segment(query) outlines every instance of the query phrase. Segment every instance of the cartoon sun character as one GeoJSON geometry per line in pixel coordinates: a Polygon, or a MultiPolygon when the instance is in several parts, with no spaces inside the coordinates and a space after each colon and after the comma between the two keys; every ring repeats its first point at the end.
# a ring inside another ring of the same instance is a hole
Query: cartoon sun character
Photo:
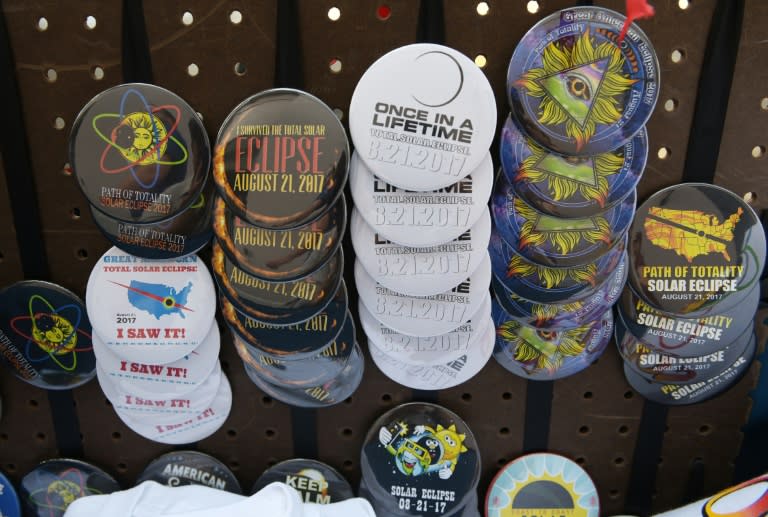
{"type": "Polygon", "coordinates": [[[438,425],[436,431],[436,437],[440,442],[444,452],[441,460],[445,473],[441,472],[441,477],[444,479],[451,476],[454,471],[460,455],[468,450],[464,444],[467,435],[457,433],[455,424],[447,428],[442,427],[442,425],[438,425]]]}
{"type": "Polygon", "coordinates": [[[77,343],[77,334],[72,323],[63,317],[57,314],[45,313],[47,314],[38,314],[33,318],[32,331],[32,336],[36,344],[46,352],[61,355],[69,353],[73,351],[77,343]]]}
{"type": "Polygon", "coordinates": [[[585,337],[589,329],[589,325],[578,327],[557,332],[545,331],[521,325],[512,319],[501,324],[497,329],[497,335],[513,346],[513,358],[520,363],[528,364],[523,368],[534,370],[544,369],[554,372],[561,366],[566,358],[577,356],[585,350],[585,337]]]}
{"type": "Polygon", "coordinates": [[[529,69],[515,84],[526,90],[527,95],[541,99],[538,111],[538,119],[541,124],[548,125],[565,124],[566,135],[575,140],[577,151],[595,135],[597,124],[611,125],[619,121],[622,115],[621,99],[636,81],[624,74],[625,59],[620,49],[615,43],[607,41],[597,45],[587,29],[571,46],[557,41],[546,46],[542,53],[542,67],[529,69]]]}
{"type": "Polygon", "coordinates": [[[126,115],[118,126],[114,129],[113,140],[126,160],[137,165],[151,165],[157,162],[165,153],[167,145],[167,130],[159,118],[152,114],[141,112],[135,112],[126,115]]]}
{"type": "Polygon", "coordinates": [[[82,488],[77,483],[64,479],[59,479],[50,484],[47,489],[47,497],[50,502],[52,496],[58,496],[62,502],[56,503],[54,507],[61,509],[65,509],[76,499],[85,495],[82,488]]]}

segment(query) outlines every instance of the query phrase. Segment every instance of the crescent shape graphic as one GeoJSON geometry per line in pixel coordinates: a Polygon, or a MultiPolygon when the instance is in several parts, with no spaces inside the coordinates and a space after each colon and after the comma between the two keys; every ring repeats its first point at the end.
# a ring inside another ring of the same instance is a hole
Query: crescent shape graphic
{"type": "Polygon", "coordinates": [[[426,52],[416,57],[413,61],[417,61],[423,57],[430,54],[440,54],[449,58],[456,66],[459,72],[460,81],[456,92],[445,102],[437,104],[430,104],[421,100],[412,94],[412,98],[419,103],[427,107],[435,108],[447,105],[454,101],[461,91],[463,87],[464,75],[460,64],[453,56],[443,51],[434,50],[426,52]]]}

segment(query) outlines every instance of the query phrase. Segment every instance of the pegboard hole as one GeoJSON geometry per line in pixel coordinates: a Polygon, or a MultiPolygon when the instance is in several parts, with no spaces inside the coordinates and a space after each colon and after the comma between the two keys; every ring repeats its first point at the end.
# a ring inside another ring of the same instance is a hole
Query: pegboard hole
{"type": "Polygon", "coordinates": [[[197,64],[193,63],[192,63],[187,66],[187,72],[190,77],[196,77],[199,73],[199,68],[197,64]]]}
{"type": "Polygon", "coordinates": [[[670,112],[672,112],[676,110],[678,106],[678,101],[675,99],[667,99],[664,103],[664,107],[665,111],[670,112]]]}
{"type": "Polygon", "coordinates": [[[757,193],[755,192],[746,192],[748,193],[744,194],[743,198],[747,203],[752,204],[756,204],[758,197],[757,193]]]}
{"type": "Polygon", "coordinates": [[[183,25],[188,26],[192,25],[194,22],[194,18],[193,14],[189,11],[185,11],[182,15],[181,20],[183,25]]]}
{"type": "Polygon", "coordinates": [[[506,427],[503,427],[499,429],[498,434],[500,436],[508,436],[510,433],[510,429],[506,427]]]}
{"type": "Polygon", "coordinates": [[[344,116],[344,112],[342,109],[338,108],[334,108],[333,111],[339,120],[343,120],[344,116]]]}
{"type": "Polygon", "coordinates": [[[340,430],[340,434],[342,437],[349,438],[353,436],[353,430],[350,428],[344,428],[340,430]]]}
{"type": "Polygon", "coordinates": [[[58,130],[62,130],[65,128],[66,124],[65,120],[61,117],[55,117],[53,121],[53,125],[54,129],[58,130]]]}
{"type": "Polygon", "coordinates": [[[327,15],[328,19],[332,21],[337,21],[340,19],[341,15],[341,10],[337,7],[333,6],[335,7],[332,7],[328,10],[327,15]]]}
{"type": "Polygon", "coordinates": [[[540,7],[539,2],[536,0],[531,0],[527,2],[526,7],[527,11],[531,14],[535,14],[539,11],[540,7]]]}
{"type": "Polygon", "coordinates": [[[611,489],[609,492],[609,497],[612,499],[618,499],[618,498],[620,494],[619,490],[615,489],[611,489]]]}
{"type": "Polygon", "coordinates": [[[764,146],[756,146],[752,148],[751,154],[753,158],[761,158],[765,155],[766,151],[766,147],[764,146]]]}
{"type": "Polygon", "coordinates": [[[45,70],[44,75],[45,80],[50,83],[53,83],[57,81],[58,75],[56,70],[52,68],[48,68],[50,69],[45,70]]]}
{"type": "Polygon", "coordinates": [[[235,461],[231,461],[229,464],[230,469],[234,471],[238,471],[240,467],[240,466],[239,462],[235,461]]]}
{"type": "Polygon", "coordinates": [[[119,472],[126,472],[128,468],[127,464],[120,462],[122,463],[118,463],[116,467],[119,472]]]}
{"type": "Polygon", "coordinates": [[[70,215],[71,219],[75,220],[79,220],[81,217],[81,213],[79,208],[75,207],[70,210],[70,215]]]}
{"type": "Polygon", "coordinates": [[[581,426],[579,429],[579,434],[584,435],[586,435],[590,433],[590,428],[587,426],[581,426]]]}
{"type": "Polygon", "coordinates": [[[33,399],[29,399],[28,402],[28,406],[32,408],[38,408],[39,406],[39,404],[37,400],[33,399]]]}
{"type": "Polygon", "coordinates": [[[479,16],[485,16],[489,13],[490,9],[488,2],[479,2],[476,6],[476,11],[479,16]]]}
{"type": "Polygon", "coordinates": [[[511,400],[512,396],[512,394],[508,392],[504,392],[502,395],[502,399],[505,400],[511,400]]]}
{"type": "Polygon", "coordinates": [[[700,435],[704,436],[708,435],[712,432],[712,428],[709,424],[704,424],[699,427],[698,432],[700,435]]]}
{"type": "Polygon", "coordinates": [[[582,465],[584,465],[586,462],[586,458],[582,457],[577,457],[575,460],[577,464],[582,465]]]}
{"type": "Polygon", "coordinates": [[[243,17],[242,13],[238,10],[234,10],[230,12],[229,18],[231,23],[235,25],[239,25],[242,21],[243,17]]]}
{"type": "Polygon", "coordinates": [[[659,457],[657,460],[657,465],[660,466],[664,463],[664,461],[663,457],[659,457]]]}
{"type": "Polygon", "coordinates": [[[627,390],[623,395],[624,398],[629,400],[630,399],[634,398],[634,392],[630,390],[627,390]]]}
{"type": "Polygon", "coordinates": [[[337,58],[332,58],[329,63],[329,69],[332,73],[337,74],[341,72],[342,70],[343,65],[341,60],[337,58]]]}
{"type": "Polygon", "coordinates": [[[472,395],[469,393],[463,393],[461,396],[461,400],[465,402],[471,402],[472,398],[472,395]]]}
{"type": "Polygon", "coordinates": [[[684,50],[680,49],[675,49],[671,52],[670,57],[671,61],[676,64],[682,62],[685,56],[684,50]]]}
{"type": "Polygon", "coordinates": [[[88,254],[87,250],[81,248],[76,251],[76,258],[79,260],[85,260],[88,258],[88,254]]]}
{"type": "Polygon", "coordinates": [[[505,458],[499,458],[497,461],[498,468],[499,467],[504,467],[508,462],[509,461],[505,458]]]}
{"type": "Polygon", "coordinates": [[[7,441],[9,440],[9,436],[5,433],[1,433],[3,434],[0,434],[0,441],[7,441]]]}
{"type": "Polygon", "coordinates": [[[271,407],[275,404],[272,398],[267,396],[263,396],[261,402],[264,407],[271,407]]]}
{"type": "Polygon", "coordinates": [[[482,54],[478,54],[474,59],[475,64],[480,68],[484,68],[487,64],[487,60],[486,56],[482,54]]]}
{"type": "Polygon", "coordinates": [[[667,147],[662,146],[658,149],[657,154],[658,158],[662,160],[664,160],[670,157],[671,155],[671,150],[667,147]]]}
{"type": "Polygon", "coordinates": [[[111,436],[114,441],[118,441],[121,440],[122,436],[120,432],[114,431],[111,436]]]}
{"type": "Polygon", "coordinates": [[[585,399],[592,399],[593,397],[593,393],[590,391],[586,391],[588,392],[584,392],[583,397],[585,399]]]}
{"type": "Polygon", "coordinates": [[[392,401],[392,397],[390,394],[386,393],[382,395],[380,399],[381,403],[386,404],[390,404],[392,401]]]}
{"type": "Polygon", "coordinates": [[[234,66],[234,73],[239,76],[242,76],[246,74],[247,70],[247,68],[245,64],[240,62],[236,62],[234,66]]]}
{"type": "Polygon", "coordinates": [[[226,434],[228,438],[233,439],[237,437],[237,431],[233,429],[230,429],[226,431],[226,434]]]}
{"type": "Polygon", "coordinates": [[[47,30],[49,26],[48,20],[44,17],[40,17],[37,21],[36,25],[36,29],[41,32],[43,32],[47,30]]]}
{"type": "Polygon", "coordinates": [[[45,442],[46,440],[46,436],[44,433],[40,432],[38,432],[35,436],[36,440],[39,442],[45,442]]]}
{"type": "Polygon", "coordinates": [[[0,263],[2,263],[4,261],[5,257],[3,252],[1,250],[0,253],[0,263]]]}
{"type": "Polygon", "coordinates": [[[7,471],[12,473],[16,471],[16,465],[14,464],[9,463],[5,465],[5,468],[7,471]]]}
{"type": "Polygon", "coordinates": [[[624,464],[625,463],[625,459],[622,457],[615,457],[613,461],[615,465],[619,466],[624,464]]]}
{"type": "Polygon", "coordinates": [[[353,461],[349,460],[345,460],[342,465],[342,468],[345,470],[352,470],[354,466],[354,465],[353,461]]]}
{"type": "Polygon", "coordinates": [[[87,30],[91,30],[95,29],[97,25],[97,21],[95,17],[91,15],[90,15],[85,18],[84,26],[87,30]]]}
{"type": "Polygon", "coordinates": [[[269,428],[265,430],[265,435],[267,439],[275,439],[277,436],[277,432],[275,429],[269,428]]]}
{"type": "Polygon", "coordinates": [[[624,435],[628,434],[629,430],[629,427],[625,425],[623,425],[618,428],[618,432],[620,435],[624,435]]]}
{"type": "Polygon", "coordinates": [[[678,0],[678,5],[679,9],[683,10],[687,10],[690,6],[690,1],[688,0],[678,0]]]}
{"type": "Polygon", "coordinates": [[[382,4],[377,9],[376,15],[379,20],[384,21],[388,20],[391,15],[391,9],[388,5],[382,4]]]}
{"type": "Polygon", "coordinates": [[[104,69],[100,66],[95,66],[91,68],[91,75],[93,79],[99,81],[103,79],[105,74],[104,69]]]}

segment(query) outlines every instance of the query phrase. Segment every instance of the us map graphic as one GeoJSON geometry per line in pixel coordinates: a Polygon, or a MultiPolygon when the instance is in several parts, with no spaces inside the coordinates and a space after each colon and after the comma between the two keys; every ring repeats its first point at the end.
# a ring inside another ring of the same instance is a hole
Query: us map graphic
{"type": "Polygon", "coordinates": [[[111,282],[127,289],[129,303],[138,310],[144,311],[159,320],[162,316],[178,314],[182,318],[186,318],[184,311],[193,312],[190,308],[186,306],[189,294],[193,286],[191,281],[184,288],[178,291],[173,287],[164,284],[141,282],[143,281],[132,280],[129,285],[111,282]]]}

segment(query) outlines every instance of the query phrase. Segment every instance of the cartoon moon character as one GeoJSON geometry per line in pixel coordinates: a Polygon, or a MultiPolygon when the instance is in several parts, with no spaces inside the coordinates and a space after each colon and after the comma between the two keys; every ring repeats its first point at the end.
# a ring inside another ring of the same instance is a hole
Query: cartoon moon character
{"type": "Polygon", "coordinates": [[[141,165],[152,165],[165,153],[167,144],[166,136],[167,132],[165,127],[158,117],[152,114],[141,112],[127,114],[122,121],[115,129],[114,140],[119,147],[119,151],[129,162],[141,165]],[[159,143],[159,147],[152,144],[159,143]]]}
{"type": "Polygon", "coordinates": [[[37,345],[50,354],[62,355],[70,353],[74,349],[77,342],[77,333],[74,326],[65,318],[57,314],[36,314],[32,320],[32,337],[37,345]]]}
{"type": "Polygon", "coordinates": [[[450,429],[446,429],[439,425],[437,431],[429,426],[419,425],[414,428],[413,433],[409,435],[407,425],[403,423],[396,423],[392,430],[382,426],[379,432],[379,440],[388,452],[394,456],[397,469],[407,476],[417,476],[437,472],[441,479],[447,479],[451,477],[455,468],[459,455],[467,450],[463,445],[464,435],[460,435],[455,432],[455,424],[450,429]]]}

